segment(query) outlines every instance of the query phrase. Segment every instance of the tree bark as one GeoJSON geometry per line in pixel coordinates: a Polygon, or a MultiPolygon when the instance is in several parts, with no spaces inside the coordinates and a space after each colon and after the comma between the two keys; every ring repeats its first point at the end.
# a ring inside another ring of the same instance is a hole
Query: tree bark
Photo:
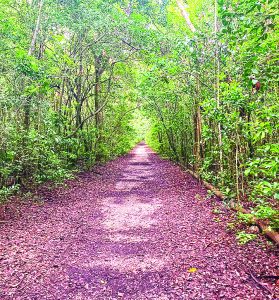
{"type": "MultiPolygon", "coordinates": [[[[215,11],[214,16],[214,31],[216,43],[215,47],[215,96],[217,104],[217,108],[220,109],[220,78],[219,80],[220,72],[220,67],[219,52],[219,48],[217,40],[218,24],[218,5],[217,0],[215,0],[215,4],[214,11],[215,11]]],[[[223,154],[222,143],[223,145],[222,138],[221,124],[218,120],[217,129],[218,127],[218,136],[219,156],[219,164],[220,172],[223,173],[223,154]]]]}
{"type": "Polygon", "coordinates": [[[201,162],[201,146],[202,126],[202,122],[200,105],[199,100],[200,88],[200,84],[198,80],[197,81],[197,85],[195,101],[194,126],[194,150],[195,164],[194,166],[195,172],[199,172],[199,170],[201,162]]]}
{"type": "MultiPolygon", "coordinates": [[[[43,2],[45,0],[41,0],[39,3],[38,10],[38,14],[34,31],[33,32],[32,38],[28,52],[28,55],[31,56],[34,52],[37,39],[40,27],[41,17],[42,14],[43,2]]],[[[27,97],[26,101],[24,105],[24,127],[27,132],[29,131],[30,125],[30,121],[31,101],[31,97],[27,97]]]]}
{"type": "Polygon", "coordinates": [[[196,32],[196,30],[190,19],[188,12],[186,10],[185,5],[182,0],[176,0],[176,2],[180,10],[180,11],[186,22],[186,23],[191,31],[194,32],[196,32]]]}
{"type": "Polygon", "coordinates": [[[37,40],[37,37],[39,32],[41,19],[42,11],[44,0],[40,0],[39,4],[38,5],[38,14],[35,28],[33,34],[30,46],[28,53],[28,55],[32,55],[35,49],[35,45],[37,40]]]}

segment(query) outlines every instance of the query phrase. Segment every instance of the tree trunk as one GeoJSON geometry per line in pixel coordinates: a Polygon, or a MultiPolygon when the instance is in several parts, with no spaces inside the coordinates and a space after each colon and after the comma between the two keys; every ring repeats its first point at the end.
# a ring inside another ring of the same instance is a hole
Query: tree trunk
{"type": "MultiPolygon", "coordinates": [[[[38,35],[40,28],[41,17],[42,13],[43,3],[44,0],[40,0],[39,4],[38,5],[38,14],[35,28],[33,32],[32,38],[28,52],[29,57],[30,56],[33,55],[34,51],[35,51],[35,47],[38,35]]],[[[30,121],[31,101],[31,97],[27,97],[24,107],[24,127],[27,132],[29,131],[30,125],[30,121]]]]}
{"type": "Polygon", "coordinates": [[[102,127],[102,114],[100,100],[101,79],[101,78],[103,71],[102,69],[100,59],[101,61],[101,56],[96,56],[95,59],[95,76],[94,97],[94,102],[96,114],[95,115],[95,122],[96,130],[97,134],[95,143],[96,161],[100,161],[102,157],[102,154],[99,149],[98,145],[100,142],[102,138],[101,125],[102,127]]]}
{"type": "MultiPolygon", "coordinates": [[[[218,5],[217,0],[215,0],[215,4],[214,23],[215,39],[217,44],[215,46],[215,95],[218,111],[220,108],[220,82],[219,78],[220,74],[220,69],[219,50],[219,46],[217,41],[218,23],[218,5]]],[[[219,156],[219,169],[222,174],[223,171],[223,156],[222,141],[222,137],[221,124],[219,121],[217,125],[218,131],[218,136],[219,156]]]]}
{"type": "Polygon", "coordinates": [[[44,0],[40,0],[39,4],[38,5],[38,15],[35,28],[33,34],[30,46],[28,53],[28,55],[32,55],[35,49],[36,41],[37,41],[37,37],[39,32],[41,19],[43,4],[44,0]]]}
{"type": "MultiPolygon", "coordinates": [[[[82,101],[83,103],[82,96],[82,84],[83,66],[83,62],[82,47],[80,47],[81,51],[80,49],[79,66],[77,82],[77,86],[76,101],[77,101],[76,108],[76,128],[79,128],[81,131],[82,129],[82,115],[81,117],[82,109],[82,101]]],[[[80,38],[80,43],[82,43],[82,35],[80,38]]]]}
{"type": "Polygon", "coordinates": [[[194,32],[196,32],[196,30],[190,19],[188,12],[186,10],[185,5],[182,0],[176,0],[176,2],[180,10],[180,11],[186,22],[186,23],[191,31],[194,32]]]}
{"type": "Polygon", "coordinates": [[[200,92],[200,84],[198,79],[197,82],[197,87],[196,92],[195,105],[194,110],[195,108],[194,119],[194,151],[195,163],[194,168],[196,172],[199,172],[199,170],[201,162],[201,143],[202,127],[201,112],[199,100],[200,92]]]}

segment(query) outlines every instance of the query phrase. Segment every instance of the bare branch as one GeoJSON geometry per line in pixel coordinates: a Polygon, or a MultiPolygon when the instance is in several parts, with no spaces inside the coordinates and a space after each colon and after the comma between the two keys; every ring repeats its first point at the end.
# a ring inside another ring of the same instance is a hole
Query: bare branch
{"type": "Polygon", "coordinates": [[[186,10],[185,4],[180,0],[176,0],[176,2],[181,12],[181,13],[185,20],[188,26],[193,33],[197,31],[196,30],[190,19],[188,12],[186,10]]]}

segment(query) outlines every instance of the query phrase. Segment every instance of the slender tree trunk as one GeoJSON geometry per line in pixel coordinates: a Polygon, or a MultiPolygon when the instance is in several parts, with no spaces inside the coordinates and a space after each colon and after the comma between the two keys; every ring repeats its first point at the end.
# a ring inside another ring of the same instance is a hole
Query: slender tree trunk
{"type": "MultiPolygon", "coordinates": [[[[82,115],[81,117],[82,109],[82,101],[83,103],[82,96],[82,84],[83,66],[83,61],[82,48],[81,46],[79,61],[79,66],[77,82],[77,94],[76,92],[77,97],[76,102],[77,100],[76,109],[76,128],[78,128],[82,130],[82,115]]],[[[82,43],[81,39],[80,42],[81,43],[82,43]]],[[[82,40],[82,37],[81,38],[82,40]]]]}
{"type": "Polygon", "coordinates": [[[239,184],[239,168],[238,170],[239,162],[239,137],[238,130],[238,126],[236,123],[236,133],[235,150],[235,173],[236,187],[236,191],[237,199],[238,203],[240,203],[240,199],[239,184]]]}
{"type": "Polygon", "coordinates": [[[32,55],[35,49],[36,41],[37,41],[37,37],[39,32],[41,20],[42,11],[44,0],[40,0],[39,4],[38,5],[38,14],[35,29],[34,29],[32,38],[30,46],[28,53],[28,55],[32,55]]]}
{"type": "Polygon", "coordinates": [[[195,137],[194,146],[195,165],[195,172],[199,173],[199,170],[201,162],[201,120],[201,113],[199,103],[196,103],[196,109],[194,119],[194,126],[195,130],[194,139],[195,137]]]}
{"type": "Polygon", "coordinates": [[[247,114],[248,128],[248,140],[249,156],[251,158],[253,158],[254,154],[254,149],[252,141],[251,124],[251,111],[249,110],[247,114]]]}
{"type": "MultiPolygon", "coordinates": [[[[215,39],[216,43],[215,47],[215,95],[218,111],[220,108],[220,82],[219,78],[220,74],[220,69],[219,50],[219,46],[217,41],[218,23],[218,5],[217,0],[215,0],[215,6],[214,21],[214,25],[215,39]]],[[[219,160],[220,160],[219,164],[220,172],[223,172],[223,156],[222,141],[222,137],[221,124],[219,121],[217,125],[218,131],[218,136],[219,156],[219,160]]]]}
{"type": "Polygon", "coordinates": [[[100,63],[100,57],[95,57],[95,78],[94,95],[94,99],[95,111],[97,112],[95,115],[95,122],[96,130],[97,134],[95,144],[96,160],[99,161],[101,160],[102,154],[99,149],[98,145],[100,142],[102,138],[101,126],[102,124],[102,113],[100,109],[101,107],[100,101],[100,97],[101,79],[102,71],[100,63]]]}
{"type": "MultiPolygon", "coordinates": [[[[97,66],[96,65],[95,76],[95,80],[94,97],[95,111],[98,111],[100,107],[99,98],[100,82],[99,71],[97,66]]],[[[101,121],[100,117],[100,113],[99,112],[95,114],[95,123],[97,130],[99,129],[101,121]]]]}
{"type": "Polygon", "coordinates": [[[194,151],[195,163],[195,167],[194,165],[195,172],[199,173],[199,171],[201,163],[201,145],[202,125],[201,112],[199,100],[200,94],[200,84],[199,80],[197,80],[196,85],[197,85],[196,92],[195,104],[194,111],[195,109],[194,118],[194,151]]]}
{"type": "MultiPolygon", "coordinates": [[[[32,38],[28,52],[29,57],[30,56],[33,55],[34,51],[35,51],[35,47],[38,36],[38,35],[40,28],[41,19],[42,11],[44,0],[40,0],[39,4],[38,5],[38,14],[34,31],[33,32],[32,38]]],[[[26,98],[26,99],[24,107],[24,127],[27,132],[29,131],[30,126],[30,122],[31,102],[31,98],[30,96],[26,98]]]]}
{"type": "Polygon", "coordinates": [[[176,2],[180,10],[180,11],[186,22],[186,23],[191,31],[194,32],[196,32],[196,30],[190,19],[189,15],[186,9],[185,5],[182,0],[176,0],[176,2]]]}

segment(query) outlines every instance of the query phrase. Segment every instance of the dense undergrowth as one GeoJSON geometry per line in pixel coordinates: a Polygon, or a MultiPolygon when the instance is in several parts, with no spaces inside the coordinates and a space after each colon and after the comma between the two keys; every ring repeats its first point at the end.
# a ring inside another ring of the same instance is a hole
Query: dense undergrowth
{"type": "Polygon", "coordinates": [[[168,156],[200,174],[203,179],[217,186],[227,197],[249,206],[256,217],[270,220],[273,227],[278,229],[278,201],[279,197],[278,168],[278,65],[277,61],[278,41],[278,12],[276,1],[261,1],[195,0],[187,1],[188,5],[179,0],[122,1],[48,0],[26,1],[0,0],[0,70],[0,198],[4,199],[22,187],[27,188],[46,181],[60,181],[71,176],[76,170],[89,169],[95,164],[125,153],[137,142],[145,137],[148,143],[157,151],[168,156]]]}

